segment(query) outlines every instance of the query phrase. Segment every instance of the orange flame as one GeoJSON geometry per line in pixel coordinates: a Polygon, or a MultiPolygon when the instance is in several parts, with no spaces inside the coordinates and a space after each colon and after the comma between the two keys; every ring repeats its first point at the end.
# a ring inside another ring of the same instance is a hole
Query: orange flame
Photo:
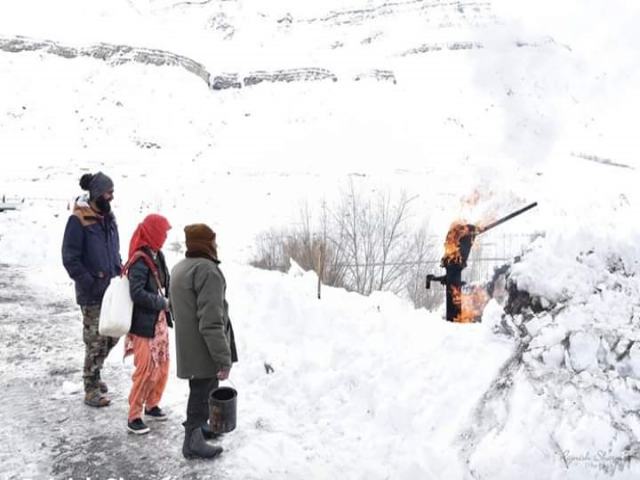
{"type": "Polygon", "coordinates": [[[454,319],[454,322],[461,323],[471,323],[477,321],[481,316],[484,309],[490,298],[485,289],[479,286],[474,286],[469,294],[463,293],[459,287],[452,286],[452,298],[455,305],[459,307],[460,314],[454,319]]]}
{"type": "MultiPolygon", "coordinates": [[[[450,285],[452,296],[452,302],[458,311],[462,312],[462,296],[461,287],[454,285],[450,285]]],[[[462,316],[461,312],[457,317],[454,318],[454,322],[458,322],[458,318],[462,316]]]]}
{"type": "Polygon", "coordinates": [[[473,231],[474,226],[460,222],[454,222],[451,226],[447,234],[444,247],[445,252],[442,261],[443,264],[458,264],[462,263],[462,255],[460,249],[460,240],[465,236],[472,235],[476,232],[473,231]]]}

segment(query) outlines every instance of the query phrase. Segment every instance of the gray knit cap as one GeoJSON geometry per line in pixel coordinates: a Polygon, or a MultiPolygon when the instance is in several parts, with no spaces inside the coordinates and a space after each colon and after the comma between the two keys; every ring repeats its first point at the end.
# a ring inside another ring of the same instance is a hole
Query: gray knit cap
{"type": "Polygon", "coordinates": [[[101,172],[97,172],[97,173],[93,175],[91,181],[89,182],[88,189],[90,193],[90,200],[96,200],[105,193],[113,189],[114,187],[113,181],[108,176],[101,172]]]}

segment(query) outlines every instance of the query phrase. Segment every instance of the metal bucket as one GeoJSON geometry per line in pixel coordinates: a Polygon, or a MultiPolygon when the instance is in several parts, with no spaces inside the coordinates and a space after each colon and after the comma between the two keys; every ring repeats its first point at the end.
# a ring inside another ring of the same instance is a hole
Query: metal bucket
{"type": "Polygon", "coordinates": [[[212,391],[209,398],[209,410],[210,414],[209,419],[211,431],[218,434],[230,432],[235,429],[236,425],[237,397],[237,392],[234,388],[228,387],[219,387],[212,391]]]}

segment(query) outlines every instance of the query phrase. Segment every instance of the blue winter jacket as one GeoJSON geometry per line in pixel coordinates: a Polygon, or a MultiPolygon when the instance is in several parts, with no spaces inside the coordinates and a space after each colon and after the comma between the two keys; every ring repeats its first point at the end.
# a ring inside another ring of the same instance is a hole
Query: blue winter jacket
{"type": "Polygon", "coordinates": [[[85,199],[78,199],[74,206],[73,214],[69,217],[64,234],[62,249],[62,258],[64,266],[70,276],[75,282],[76,300],[79,305],[96,305],[101,303],[105,291],[113,277],[119,275],[121,270],[121,259],[119,251],[119,238],[117,224],[113,214],[100,215],[91,208],[85,199]]]}

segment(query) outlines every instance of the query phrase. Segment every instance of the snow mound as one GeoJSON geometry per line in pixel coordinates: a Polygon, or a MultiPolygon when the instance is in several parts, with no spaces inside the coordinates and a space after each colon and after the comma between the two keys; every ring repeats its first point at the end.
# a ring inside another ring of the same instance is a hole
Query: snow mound
{"type": "MultiPolygon", "coordinates": [[[[469,455],[473,468],[488,475],[492,470],[491,462],[507,456],[520,466],[510,467],[513,475],[522,474],[518,468],[528,465],[540,476],[540,452],[545,451],[570,473],[569,478],[579,478],[587,472],[590,479],[600,474],[631,478],[632,472],[637,472],[640,455],[640,343],[640,265],[637,254],[637,237],[621,240],[601,239],[581,233],[570,238],[538,239],[531,249],[512,267],[508,276],[509,296],[504,316],[492,326],[497,335],[508,335],[518,341],[517,353],[502,379],[509,394],[503,394],[502,408],[507,410],[499,429],[484,438],[476,451],[469,455]],[[528,442],[512,442],[517,431],[524,428],[532,434],[528,442]]],[[[483,412],[496,410],[485,405],[483,412]]]]}

